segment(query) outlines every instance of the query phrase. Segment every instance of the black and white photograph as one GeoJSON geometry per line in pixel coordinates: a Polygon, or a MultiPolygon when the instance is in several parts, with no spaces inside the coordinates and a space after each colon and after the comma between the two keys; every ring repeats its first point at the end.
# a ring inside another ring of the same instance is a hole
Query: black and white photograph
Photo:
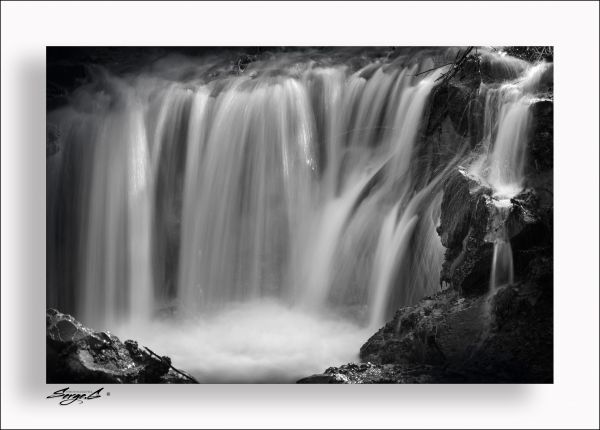
{"type": "Polygon", "coordinates": [[[2,428],[515,428],[598,428],[599,333],[598,2],[48,2],[2,2],[2,428]]]}
{"type": "Polygon", "coordinates": [[[186,383],[334,383],[553,382],[553,47],[466,47],[247,47],[243,48],[47,47],[47,382],[186,383]]]}

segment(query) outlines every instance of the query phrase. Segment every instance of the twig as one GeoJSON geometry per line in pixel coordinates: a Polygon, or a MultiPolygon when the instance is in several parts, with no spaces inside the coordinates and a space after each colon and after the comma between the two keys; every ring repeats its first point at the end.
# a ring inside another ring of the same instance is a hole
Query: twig
{"type": "Polygon", "coordinates": [[[456,64],[453,62],[445,64],[444,64],[427,70],[410,76],[418,76],[422,74],[430,72],[438,69],[449,65],[456,64]]]}
{"type": "Polygon", "coordinates": [[[444,83],[451,79],[458,71],[463,64],[474,47],[472,46],[471,46],[463,53],[462,57],[458,61],[454,63],[454,67],[449,71],[436,79],[436,82],[442,80],[444,83]]]}
{"type": "MultiPolygon", "coordinates": [[[[195,378],[180,370],[176,368],[171,364],[169,364],[169,367],[173,370],[179,374],[192,381],[195,383],[199,383],[195,378]]],[[[152,355],[163,361],[163,358],[148,348],[148,347],[144,346],[145,349],[152,355]]]]}

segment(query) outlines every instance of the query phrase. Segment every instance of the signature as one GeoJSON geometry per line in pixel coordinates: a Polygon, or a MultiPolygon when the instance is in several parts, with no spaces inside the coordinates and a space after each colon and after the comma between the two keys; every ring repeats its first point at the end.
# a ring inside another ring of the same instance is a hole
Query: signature
{"type": "Polygon", "coordinates": [[[104,388],[100,388],[93,392],[89,391],[75,391],[69,392],[69,387],[67,387],[56,391],[52,394],[46,397],[49,399],[56,398],[62,399],[59,401],[59,405],[64,406],[70,405],[76,402],[81,405],[85,400],[91,400],[96,399],[102,397],[101,393],[104,388]]]}

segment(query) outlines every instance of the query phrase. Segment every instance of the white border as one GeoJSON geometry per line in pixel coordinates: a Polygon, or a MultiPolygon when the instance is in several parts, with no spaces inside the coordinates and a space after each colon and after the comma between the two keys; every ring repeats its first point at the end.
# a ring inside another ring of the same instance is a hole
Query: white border
{"type": "Polygon", "coordinates": [[[264,427],[438,427],[461,428],[506,427],[598,427],[598,2],[508,3],[438,2],[424,3],[227,3],[42,3],[2,3],[1,97],[2,203],[2,337],[1,390],[2,427],[264,427]],[[555,45],[555,265],[555,385],[441,386],[181,386],[110,386],[111,396],[81,406],[61,407],[43,397],[55,388],[44,384],[45,200],[45,45],[510,45],[555,45]]]}

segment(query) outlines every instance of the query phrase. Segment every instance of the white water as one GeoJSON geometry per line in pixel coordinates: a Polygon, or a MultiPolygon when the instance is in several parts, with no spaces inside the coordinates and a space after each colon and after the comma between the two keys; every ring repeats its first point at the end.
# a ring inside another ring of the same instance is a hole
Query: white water
{"type": "Polygon", "coordinates": [[[316,313],[290,306],[274,300],[254,300],[239,304],[230,304],[216,314],[203,315],[184,321],[151,321],[145,324],[132,324],[115,328],[122,338],[135,338],[142,344],[164,355],[168,355],[178,367],[187,370],[203,383],[268,383],[291,382],[332,366],[358,360],[358,347],[372,334],[366,328],[339,316],[316,313]]]}
{"type": "MultiPolygon", "coordinates": [[[[521,61],[505,60],[496,56],[496,60],[509,70],[507,74],[517,77],[508,82],[494,86],[482,85],[480,90],[485,98],[483,154],[470,165],[469,172],[490,186],[494,192],[494,203],[497,208],[496,216],[498,224],[502,224],[509,214],[511,207],[510,198],[517,196],[525,188],[525,169],[527,153],[528,134],[531,121],[530,106],[535,99],[535,92],[544,74],[551,65],[545,62],[531,65],[521,61]]],[[[514,284],[514,273],[512,248],[506,231],[502,229],[493,240],[494,247],[490,281],[490,295],[494,295],[500,286],[514,284]]]]}
{"type": "Polygon", "coordinates": [[[512,249],[510,243],[505,240],[500,239],[495,242],[494,247],[492,269],[490,283],[490,288],[494,293],[500,286],[510,285],[514,283],[514,273],[512,249]]]}
{"type": "MultiPolygon", "coordinates": [[[[57,211],[48,216],[59,224],[49,226],[59,267],[51,291],[64,299],[60,305],[89,326],[109,328],[122,338],[130,337],[173,358],[177,365],[194,373],[202,382],[286,382],[357,358],[358,347],[397,309],[438,290],[443,250],[435,229],[439,221],[441,172],[426,177],[433,160],[423,159],[416,146],[427,102],[442,69],[417,77],[418,71],[431,69],[432,61],[376,61],[356,71],[330,60],[318,65],[307,57],[291,55],[251,64],[243,75],[226,75],[213,79],[211,73],[220,66],[216,60],[165,59],[132,75],[119,76],[100,71],[89,85],[81,86],[69,106],[49,115],[65,135],[65,148],[49,161],[49,207],[57,211]],[[423,172],[416,167],[417,162],[427,165],[423,172]]],[[[522,140],[528,121],[522,98],[503,88],[489,91],[490,117],[489,150],[475,170],[501,190],[521,187],[522,140]]],[[[494,275],[504,280],[509,248],[498,246],[494,275]]]]}
{"type": "Polygon", "coordinates": [[[490,278],[490,296],[494,295],[500,287],[512,284],[514,283],[514,273],[512,249],[506,228],[506,221],[512,209],[512,204],[509,199],[493,199],[492,201],[495,212],[493,215],[493,222],[498,226],[500,226],[498,230],[492,233],[494,237],[490,238],[494,243],[493,257],[490,278]]]}
{"type": "Polygon", "coordinates": [[[524,184],[528,130],[531,120],[529,108],[534,97],[533,93],[544,73],[551,66],[547,63],[540,63],[536,65],[528,65],[522,73],[515,79],[506,83],[492,86],[482,85],[480,90],[485,98],[485,114],[484,147],[485,151],[470,167],[469,172],[486,181],[500,198],[510,198],[522,191],[524,184]]]}

